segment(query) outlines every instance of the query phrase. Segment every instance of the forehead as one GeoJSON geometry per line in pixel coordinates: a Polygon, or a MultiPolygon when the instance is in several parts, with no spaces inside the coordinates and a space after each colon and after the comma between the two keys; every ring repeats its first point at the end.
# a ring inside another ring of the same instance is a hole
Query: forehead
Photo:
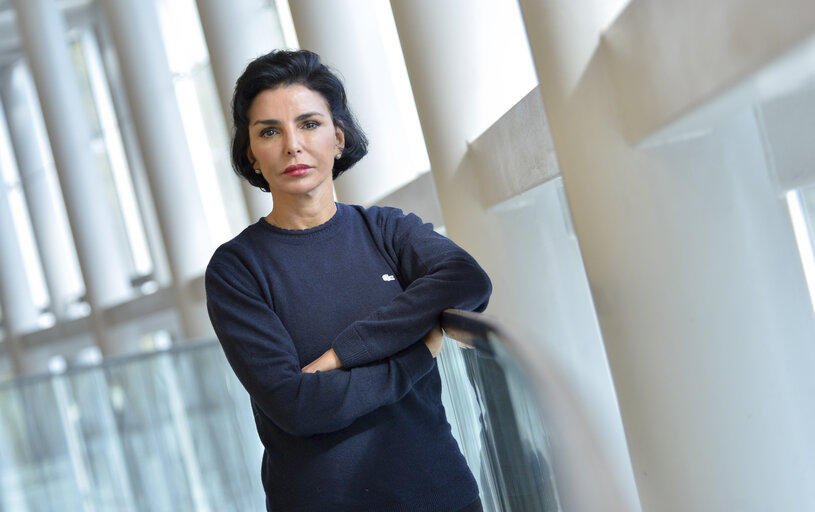
{"type": "Polygon", "coordinates": [[[288,117],[295,117],[306,112],[318,112],[330,117],[330,110],[326,100],[321,94],[301,84],[292,84],[262,91],[254,98],[248,112],[250,120],[271,118],[281,121],[288,117]]]}

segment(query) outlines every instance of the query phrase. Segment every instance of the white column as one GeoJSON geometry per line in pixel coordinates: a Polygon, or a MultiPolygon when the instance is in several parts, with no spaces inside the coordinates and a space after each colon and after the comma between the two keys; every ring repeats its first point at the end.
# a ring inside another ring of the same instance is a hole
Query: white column
{"type": "Polygon", "coordinates": [[[70,230],[65,221],[66,215],[59,194],[59,187],[53,170],[54,162],[45,132],[45,126],[28,67],[21,61],[14,64],[0,79],[0,94],[5,112],[12,144],[34,234],[41,260],[51,302],[51,308],[57,319],[63,319],[73,290],[81,288],[81,277],[75,251],[70,240],[70,230]]]}
{"type": "MultiPolygon", "coordinates": [[[[210,61],[227,125],[231,127],[232,122],[231,101],[236,80],[251,60],[274,49],[286,47],[276,11],[268,6],[268,2],[257,0],[234,0],[230,2],[224,2],[220,0],[197,0],[199,14],[210,57],[210,61]]],[[[241,180],[243,194],[246,201],[249,214],[252,221],[268,214],[271,209],[271,195],[241,180]]]]}
{"type": "MultiPolygon", "coordinates": [[[[622,123],[632,114],[615,96],[608,48],[602,48],[603,32],[617,13],[605,12],[610,4],[593,0],[520,0],[556,150],[614,378],[643,510],[676,511],[715,511],[814,510],[815,430],[813,366],[815,362],[815,325],[788,212],[774,184],[762,146],[767,142],[751,107],[717,114],[714,126],[646,149],[628,144],[622,123]]],[[[672,11],[670,2],[630,2],[646,12],[672,11]]],[[[643,39],[636,51],[656,55],[677,41],[657,45],[643,39]]],[[[656,21],[656,32],[677,33],[668,15],[656,21]]],[[[643,80],[653,98],[672,97],[672,92],[643,80]]],[[[710,47],[711,56],[725,48],[710,47]]],[[[726,85],[736,90],[741,84],[730,82],[726,85]]]]}
{"type": "MultiPolygon", "coordinates": [[[[117,302],[128,296],[130,292],[126,255],[118,244],[111,213],[107,207],[106,191],[90,149],[90,135],[82,108],[83,100],[66,40],[66,28],[55,2],[48,0],[13,0],[23,44],[37,89],[57,169],[80,265],[85,282],[88,302],[97,314],[102,306],[117,302]]],[[[105,337],[98,328],[96,335],[105,337]]]]}
{"type": "Polygon", "coordinates": [[[198,190],[184,128],[176,98],[170,69],[163,43],[154,3],[104,0],[102,5],[119,60],[121,73],[157,212],[172,277],[176,303],[185,336],[191,338],[208,333],[206,317],[187,292],[187,283],[204,269],[213,249],[204,215],[204,208],[198,190]]]}
{"type": "Polygon", "coordinates": [[[23,370],[20,335],[37,327],[38,313],[27,278],[22,248],[14,220],[9,196],[8,177],[16,173],[16,166],[11,157],[11,149],[6,128],[6,124],[2,109],[0,109],[0,166],[2,170],[0,174],[0,304],[6,336],[5,343],[13,364],[15,373],[19,375],[23,370]]]}
{"type": "Polygon", "coordinates": [[[350,106],[370,141],[369,154],[346,174],[336,181],[337,198],[348,203],[370,204],[412,180],[428,167],[412,96],[409,89],[404,62],[398,50],[398,42],[392,14],[386,2],[375,0],[299,0],[290,4],[292,16],[301,48],[311,50],[319,54],[325,64],[337,71],[345,85],[350,106]]]}
{"type": "MultiPolygon", "coordinates": [[[[11,335],[18,335],[36,328],[39,314],[35,305],[25,270],[24,257],[13,217],[9,197],[8,185],[3,179],[0,183],[0,299],[2,303],[3,321],[11,335]]],[[[0,144],[6,145],[8,139],[5,127],[5,121],[0,110],[0,144]]],[[[0,160],[4,166],[11,162],[0,160]]],[[[11,148],[2,148],[0,154],[4,152],[11,148]]]]}
{"type": "MultiPolygon", "coordinates": [[[[525,37],[502,29],[514,26],[510,14],[518,12],[515,3],[507,0],[474,5],[464,0],[444,2],[419,1],[391,1],[406,64],[448,233],[458,241],[473,248],[483,247],[486,253],[491,242],[484,237],[485,222],[491,222],[481,206],[479,183],[472,167],[465,159],[469,142],[486,129],[516,102],[522,98],[534,84],[533,72],[516,63],[513,53],[528,52],[525,37]],[[516,74],[511,80],[507,78],[508,65],[516,74]],[[498,45],[499,34],[504,40],[498,45]]],[[[398,124],[386,127],[389,132],[399,131],[398,124]]]]}

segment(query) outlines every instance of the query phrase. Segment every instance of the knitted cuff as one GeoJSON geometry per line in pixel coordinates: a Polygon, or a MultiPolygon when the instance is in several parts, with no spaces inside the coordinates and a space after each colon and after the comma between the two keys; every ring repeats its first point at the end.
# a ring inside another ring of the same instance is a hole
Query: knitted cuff
{"type": "Polygon", "coordinates": [[[342,363],[342,368],[352,368],[367,363],[371,362],[371,356],[367,348],[365,343],[356,331],[353,325],[339,334],[333,343],[332,347],[342,363]]]}

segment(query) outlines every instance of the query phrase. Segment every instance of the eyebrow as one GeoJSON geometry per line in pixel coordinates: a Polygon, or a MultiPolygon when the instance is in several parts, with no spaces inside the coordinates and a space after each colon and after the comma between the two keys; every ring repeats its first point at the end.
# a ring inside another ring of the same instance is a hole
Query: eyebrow
{"type": "MultiPolygon", "coordinates": [[[[325,117],[322,113],[314,111],[302,114],[296,117],[294,121],[301,121],[313,117],[325,117]]],[[[258,124],[265,125],[280,125],[282,124],[279,120],[275,119],[262,119],[254,122],[253,126],[258,124]]]]}

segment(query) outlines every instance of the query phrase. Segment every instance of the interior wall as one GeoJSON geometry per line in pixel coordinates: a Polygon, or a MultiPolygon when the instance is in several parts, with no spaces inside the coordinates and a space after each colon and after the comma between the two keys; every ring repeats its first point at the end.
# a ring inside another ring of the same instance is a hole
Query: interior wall
{"type": "MultiPolygon", "coordinates": [[[[627,255],[638,267],[617,262],[613,286],[629,290],[615,308],[619,313],[607,323],[624,334],[630,342],[609,349],[612,359],[632,378],[625,387],[638,389],[635,395],[621,399],[632,413],[632,450],[642,462],[642,491],[660,502],[677,491],[677,485],[695,490],[672,509],[725,510],[737,506],[742,510],[799,509],[814,507],[812,443],[806,433],[815,427],[811,398],[815,389],[807,369],[815,360],[815,332],[807,290],[786,204],[773,185],[754,112],[746,110],[714,127],[703,137],[649,150],[644,167],[634,170],[645,196],[636,205],[659,205],[628,229],[630,246],[639,248],[627,255]],[[679,458],[669,446],[669,438],[681,439],[686,448],[679,458]],[[636,372],[631,372],[631,343],[639,348],[640,363],[636,372]],[[663,405],[643,411],[641,403],[663,405]]],[[[611,270],[606,262],[603,281],[608,281],[611,270]]]]}
{"type": "Polygon", "coordinates": [[[748,108],[720,118],[704,132],[645,150],[633,146],[626,140],[606,54],[601,44],[604,27],[592,21],[599,9],[594,1],[572,2],[567,10],[558,0],[521,1],[563,179],[610,364],[643,510],[667,511],[803,510],[815,508],[812,446],[803,433],[815,431],[811,400],[815,386],[807,369],[815,365],[815,325],[789,217],[771,177],[754,113],[748,108]]]}

